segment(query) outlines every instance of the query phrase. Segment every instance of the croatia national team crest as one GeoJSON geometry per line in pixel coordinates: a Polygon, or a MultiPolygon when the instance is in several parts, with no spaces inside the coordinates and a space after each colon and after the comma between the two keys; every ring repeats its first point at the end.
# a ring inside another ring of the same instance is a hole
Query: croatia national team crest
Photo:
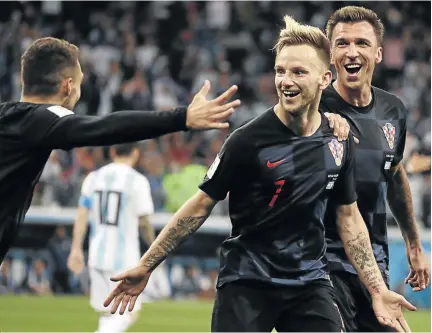
{"type": "Polygon", "coordinates": [[[334,158],[335,162],[337,166],[340,166],[342,162],[343,152],[343,144],[339,142],[335,139],[332,139],[331,142],[328,143],[330,150],[334,158]]]}
{"type": "Polygon", "coordinates": [[[395,135],[395,127],[390,123],[386,123],[382,128],[390,149],[393,149],[394,147],[395,135]]]}

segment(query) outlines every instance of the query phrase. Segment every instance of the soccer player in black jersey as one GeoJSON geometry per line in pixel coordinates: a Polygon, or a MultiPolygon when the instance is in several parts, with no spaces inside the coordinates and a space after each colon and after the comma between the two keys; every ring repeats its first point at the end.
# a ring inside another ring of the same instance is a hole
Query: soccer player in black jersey
{"type": "Polygon", "coordinates": [[[75,147],[109,145],[153,138],[164,134],[188,129],[225,128],[229,125],[222,122],[232,114],[234,108],[239,105],[239,101],[225,102],[236,93],[237,87],[233,86],[216,99],[209,101],[205,100],[210,87],[208,80],[187,108],[180,107],[175,110],[159,112],[141,112],[129,111],[117,112],[105,117],[79,116],[74,114],[72,110],[80,97],[80,87],[83,77],[79,61],[79,51],[76,46],[65,41],[49,37],[36,40],[24,53],[21,60],[22,90],[21,102],[0,103],[0,264],[12,244],[31,202],[34,188],[53,149],[70,149],[75,147]]]}
{"type": "Polygon", "coordinates": [[[232,233],[222,244],[220,272],[212,321],[212,331],[272,331],[273,327],[280,331],[342,331],[343,324],[335,302],[335,295],[328,276],[324,259],[325,245],[323,221],[327,199],[332,196],[338,203],[338,220],[340,233],[350,257],[363,281],[373,295],[376,314],[384,324],[399,320],[408,328],[401,312],[401,304],[414,309],[403,297],[388,290],[382,278],[370,245],[366,227],[357,212],[353,165],[354,161],[353,138],[340,143],[330,131],[327,118],[318,111],[320,96],[331,80],[330,63],[330,44],[324,34],[317,28],[301,25],[289,17],[285,17],[286,28],[282,30],[276,47],[275,82],[280,102],[252,121],[232,133],[209,169],[199,191],[182,206],[165,227],[135,268],[112,278],[113,281],[121,281],[106,299],[105,307],[114,302],[110,312],[115,313],[121,304],[119,312],[123,314],[127,307],[131,312],[139,294],[144,290],[151,272],[183,241],[203,224],[218,201],[229,195],[230,217],[232,224],[232,233]]]}
{"type": "MultiPolygon", "coordinates": [[[[415,218],[407,176],[401,162],[404,150],[407,121],[407,111],[401,100],[395,96],[371,85],[374,68],[382,60],[382,43],[384,28],[376,14],[371,10],[354,6],[349,6],[337,10],[330,18],[327,24],[327,35],[330,40],[332,49],[332,60],[337,72],[337,79],[323,93],[320,106],[321,110],[329,112],[337,112],[348,120],[352,132],[358,140],[356,147],[356,189],[358,197],[357,201],[360,212],[367,225],[375,257],[387,284],[389,259],[386,220],[386,198],[398,222],[406,245],[411,272],[407,280],[416,290],[425,289],[429,282],[429,268],[423,252],[415,218]]],[[[336,209],[338,202],[330,199],[325,219],[326,235],[328,246],[326,255],[341,311],[348,331],[373,332],[391,330],[378,322],[373,311],[371,297],[358,278],[355,269],[350,263],[338,232],[336,209]]]]}

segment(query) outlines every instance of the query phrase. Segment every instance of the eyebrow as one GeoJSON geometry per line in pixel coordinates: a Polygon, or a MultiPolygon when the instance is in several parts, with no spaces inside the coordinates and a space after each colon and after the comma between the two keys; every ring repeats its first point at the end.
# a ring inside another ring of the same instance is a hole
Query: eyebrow
{"type": "MultiPolygon", "coordinates": [[[[355,42],[357,42],[362,41],[367,43],[370,44],[372,43],[369,39],[365,38],[355,38],[355,42]]],[[[346,41],[347,39],[348,38],[338,37],[340,38],[336,38],[335,43],[338,42],[342,41],[346,41]]]]}

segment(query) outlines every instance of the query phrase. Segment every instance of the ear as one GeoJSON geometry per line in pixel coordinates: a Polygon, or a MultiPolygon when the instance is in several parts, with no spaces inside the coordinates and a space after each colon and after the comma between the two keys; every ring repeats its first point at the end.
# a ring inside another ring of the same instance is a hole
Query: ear
{"type": "Polygon", "coordinates": [[[321,81],[321,83],[319,85],[320,90],[324,90],[328,87],[331,82],[332,78],[332,72],[330,70],[326,70],[323,75],[321,81]]]}
{"type": "Polygon", "coordinates": [[[72,78],[68,77],[63,82],[63,91],[66,96],[70,96],[72,92],[72,78]]]}
{"type": "Polygon", "coordinates": [[[383,55],[383,49],[382,47],[378,47],[377,54],[375,61],[376,65],[377,64],[381,63],[383,55]]]}
{"type": "Polygon", "coordinates": [[[116,154],[115,153],[114,147],[110,147],[109,152],[109,153],[111,160],[115,158],[116,154]]]}
{"type": "Polygon", "coordinates": [[[133,152],[133,156],[137,161],[140,157],[140,149],[138,148],[134,148],[133,152]]]}

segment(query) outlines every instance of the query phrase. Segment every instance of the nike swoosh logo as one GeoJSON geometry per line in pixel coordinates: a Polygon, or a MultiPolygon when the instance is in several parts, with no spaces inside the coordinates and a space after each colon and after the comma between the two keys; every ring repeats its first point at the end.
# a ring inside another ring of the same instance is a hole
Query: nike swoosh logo
{"type": "Polygon", "coordinates": [[[287,159],[283,159],[278,161],[273,162],[267,161],[267,167],[269,168],[273,168],[279,165],[285,161],[287,159]]]}

